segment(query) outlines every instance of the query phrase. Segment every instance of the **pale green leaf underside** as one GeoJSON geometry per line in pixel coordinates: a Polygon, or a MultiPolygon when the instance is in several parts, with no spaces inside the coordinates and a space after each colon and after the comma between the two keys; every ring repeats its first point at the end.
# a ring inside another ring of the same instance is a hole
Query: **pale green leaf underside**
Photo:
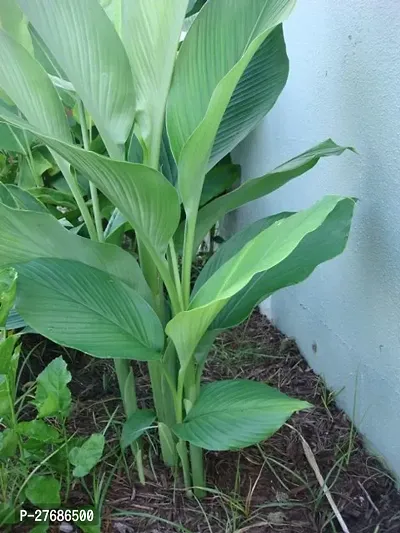
{"type": "Polygon", "coordinates": [[[237,84],[252,58],[267,37],[290,13],[294,5],[294,0],[251,0],[245,3],[234,0],[221,0],[217,2],[208,2],[199,14],[190,29],[183,43],[177,60],[167,108],[168,133],[171,141],[171,147],[178,164],[179,174],[178,183],[184,206],[188,214],[197,208],[202,186],[202,180],[206,171],[213,144],[221,121],[237,84]]]}
{"type": "Polygon", "coordinates": [[[255,275],[261,272],[267,272],[278,265],[292,254],[307,235],[319,228],[324,221],[340,202],[355,202],[351,199],[334,196],[327,196],[310,208],[278,221],[250,241],[235,255],[221,266],[206,282],[194,296],[191,302],[189,311],[182,312],[177,315],[167,324],[166,331],[175,344],[181,364],[185,364],[192,355],[198,343],[214,319],[232,297],[245,287],[255,275]]]}
{"type": "Polygon", "coordinates": [[[33,46],[26,18],[20,8],[16,0],[1,0],[0,5],[0,27],[4,30],[26,49],[29,53],[33,55],[33,46]]]}
{"type": "Polygon", "coordinates": [[[141,269],[133,256],[116,246],[98,243],[74,234],[67,230],[50,214],[31,211],[15,210],[0,203],[0,267],[13,266],[41,258],[67,259],[78,261],[113,275],[137,291],[143,297],[150,302],[151,298],[150,290],[144,279],[141,269]]]}
{"type": "Polygon", "coordinates": [[[135,96],[133,90],[133,83],[127,56],[116,30],[97,0],[32,0],[18,0],[21,7],[61,67],[65,72],[94,120],[106,143],[110,141],[116,145],[124,144],[132,127],[135,109],[135,96]]]}
{"type": "MultiPolygon", "coordinates": [[[[355,204],[350,198],[339,203],[323,222],[320,227],[306,236],[293,253],[275,267],[265,273],[256,274],[244,288],[232,297],[210,326],[213,329],[224,329],[232,327],[245,320],[255,306],[275,292],[285,287],[296,284],[304,280],[322,263],[333,258],[343,252],[347,243],[355,204]]],[[[223,262],[228,260],[231,252],[228,240],[223,262]]],[[[262,231],[262,225],[268,224],[268,219],[261,221],[258,230],[262,231]]],[[[237,237],[245,237],[244,232],[237,237]]],[[[246,243],[242,242],[240,248],[246,243]]],[[[220,248],[222,250],[225,245],[220,248]]]]}
{"type": "Polygon", "coordinates": [[[141,134],[148,151],[158,150],[163,127],[165,108],[175,62],[179,39],[187,5],[187,0],[122,0],[122,29],[121,36],[130,61],[137,94],[137,100],[138,120],[141,134]]]}
{"type": "Polygon", "coordinates": [[[75,261],[52,259],[40,259],[17,266],[18,280],[16,308],[26,323],[36,331],[56,342],[82,351],[101,358],[116,358],[146,360],[160,359],[164,342],[162,326],[150,305],[135,291],[115,277],[94,268],[75,261]]]}
{"type": "Polygon", "coordinates": [[[247,67],[235,89],[225,112],[214,143],[209,164],[209,169],[213,166],[243,140],[257,125],[264,116],[271,110],[284,87],[286,83],[289,71],[289,62],[286,52],[286,48],[283,34],[282,25],[278,25],[265,40],[257,51],[247,67]]]}
{"type": "Polygon", "coordinates": [[[191,309],[207,305],[219,299],[229,298],[238,292],[255,274],[268,270],[277,265],[292,253],[304,238],[311,232],[319,228],[324,221],[340,202],[354,203],[353,199],[336,196],[326,196],[311,207],[284,219],[280,219],[249,242],[239,252],[223,265],[216,272],[203,286],[194,297],[191,303],[191,309]]]}
{"type": "Polygon", "coordinates": [[[71,137],[62,103],[51,81],[42,66],[31,56],[27,50],[8,35],[0,29],[0,86],[10,97],[32,125],[49,135],[67,142],[71,142],[71,137]]]}
{"type": "Polygon", "coordinates": [[[211,450],[234,450],[255,444],[268,438],[280,428],[294,412],[311,407],[307,402],[290,398],[276,389],[259,382],[240,380],[229,380],[208,384],[202,388],[199,398],[184,420],[183,424],[178,425],[173,428],[178,437],[204,449],[211,450]]]}

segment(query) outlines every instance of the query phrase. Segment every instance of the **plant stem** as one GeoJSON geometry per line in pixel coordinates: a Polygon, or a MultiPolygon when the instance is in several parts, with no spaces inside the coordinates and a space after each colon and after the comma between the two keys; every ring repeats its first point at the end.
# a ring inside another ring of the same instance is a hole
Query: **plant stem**
{"type": "Polygon", "coordinates": [[[88,231],[91,240],[97,241],[97,231],[89,210],[85,202],[81,192],[77,181],[75,176],[71,172],[69,163],[65,160],[56,154],[55,152],[51,151],[51,152],[65,179],[76,202],[88,231]]]}
{"type": "Polygon", "coordinates": [[[189,445],[190,451],[191,468],[193,480],[193,487],[194,493],[196,497],[200,498],[204,497],[206,493],[204,489],[206,486],[204,470],[203,452],[202,448],[200,448],[192,444],[189,445]]]}
{"type": "MultiPolygon", "coordinates": [[[[138,410],[134,377],[130,363],[130,361],[125,359],[114,359],[115,368],[118,380],[122,400],[126,416],[128,418],[138,410]]],[[[136,461],[136,465],[140,482],[143,486],[145,484],[145,480],[143,464],[143,456],[141,443],[137,441],[133,443],[132,448],[136,461]]]]}
{"type": "Polygon", "coordinates": [[[182,281],[183,295],[184,307],[186,310],[189,306],[191,287],[191,274],[193,253],[196,223],[197,215],[187,217],[185,229],[184,246],[183,256],[182,275],[182,281]]]}
{"type": "MultiPolygon", "coordinates": [[[[100,242],[104,241],[104,234],[102,224],[102,219],[97,188],[95,186],[91,181],[89,181],[90,193],[92,201],[93,211],[97,235],[97,237],[100,242]]],[[[77,104],[82,135],[84,150],[89,151],[90,143],[88,133],[88,127],[86,119],[86,115],[82,101],[79,99],[77,104]]]]}
{"type": "Polygon", "coordinates": [[[184,478],[184,483],[189,495],[191,494],[191,490],[192,484],[191,479],[190,466],[187,447],[187,443],[180,439],[176,447],[181,461],[184,478]]]}
{"type": "MultiPolygon", "coordinates": [[[[193,484],[193,490],[196,497],[201,498],[205,496],[205,488],[206,486],[204,470],[203,453],[202,449],[190,443],[189,445],[191,469],[193,484]]],[[[200,385],[197,379],[196,365],[192,357],[192,359],[188,365],[184,381],[185,396],[189,401],[189,411],[195,403],[200,393],[200,385]]]]}
{"type": "Polygon", "coordinates": [[[177,256],[173,239],[171,239],[168,249],[168,260],[170,265],[170,269],[173,276],[178,296],[180,307],[184,310],[184,305],[182,289],[178,263],[177,256]]]}
{"type": "MultiPolygon", "coordinates": [[[[67,505],[69,496],[71,480],[71,469],[69,460],[67,459],[66,464],[67,462],[66,469],[66,484],[65,501],[64,499],[65,505],[67,505]]],[[[68,437],[66,428],[65,419],[63,418],[61,422],[62,426],[62,430],[64,442],[67,447],[68,441],[68,437]]]]}

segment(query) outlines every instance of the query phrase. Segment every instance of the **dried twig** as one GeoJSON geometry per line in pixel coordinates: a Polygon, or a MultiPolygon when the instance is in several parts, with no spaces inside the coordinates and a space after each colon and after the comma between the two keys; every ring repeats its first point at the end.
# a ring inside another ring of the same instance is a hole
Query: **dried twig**
{"type": "Polygon", "coordinates": [[[358,484],[362,490],[366,497],[368,501],[372,507],[379,516],[380,512],[362,483],[359,481],[358,480],[358,484]]]}
{"type": "Polygon", "coordinates": [[[342,529],[343,533],[350,533],[350,532],[336,504],[335,503],[322,475],[319,468],[314,455],[308,443],[297,429],[287,424],[287,426],[296,432],[299,436],[301,440],[304,452],[308,462],[310,465],[335,515],[342,529]]]}

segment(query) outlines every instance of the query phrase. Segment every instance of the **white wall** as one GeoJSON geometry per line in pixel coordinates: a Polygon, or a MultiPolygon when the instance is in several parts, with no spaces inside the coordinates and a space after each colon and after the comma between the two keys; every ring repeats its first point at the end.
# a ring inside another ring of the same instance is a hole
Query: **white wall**
{"type": "Polygon", "coordinates": [[[270,314],[279,328],[297,339],[300,349],[317,372],[323,376],[334,391],[345,387],[338,400],[351,415],[355,407],[355,422],[370,443],[394,471],[400,476],[400,0],[299,0],[297,8],[284,28],[291,67],[288,83],[276,106],[263,123],[237,150],[236,157],[242,165],[245,177],[256,177],[330,136],[340,144],[354,145],[360,155],[348,154],[323,160],[312,171],[261,201],[255,202],[239,213],[237,223],[243,224],[275,212],[300,209],[308,206],[326,194],[352,195],[359,198],[349,245],[342,256],[319,267],[307,281],[298,286],[281,291],[272,298],[270,314]]]}

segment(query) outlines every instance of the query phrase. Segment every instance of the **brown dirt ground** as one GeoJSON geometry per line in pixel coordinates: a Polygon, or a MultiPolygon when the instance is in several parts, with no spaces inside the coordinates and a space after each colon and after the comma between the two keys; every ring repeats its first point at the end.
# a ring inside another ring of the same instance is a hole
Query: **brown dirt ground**
{"type": "MultiPolygon", "coordinates": [[[[169,533],[181,531],[187,533],[333,533],[342,531],[305,455],[300,434],[310,446],[323,477],[350,533],[400,533],[400,496],[393,479],[380,463],[365,450],[360,437],[344,413],[335,406],[335,394],[327,391],[321,379],[310,369],[293,341],[285,337],[260,314],[254,313],[248,322],[219,338],[209,358],[204,377],[204,381],[232,378],[258,379],[279,388],[284,392],[310,402],[315,406],[312,410],[295,415],[283,429],[258,447],[251,447],[236,453],[230,452],[206,453],[206,464],[210,493],[202,502],[186,498],[179,481],[174,481],[169,471],[158,464],[154,450],[157,444],[153,438],[148,450],[148,484],[143,488],[127,475],[127,469],[118,468],[111,477],[110,485],[104,502],[101,531],[105,533],[169,533]]],[[[97,360],[73,351],[65,351],[65,358],[73,375],[71,386],[76,402],[71,428],[83,435],[103,429],[114,409],[118,409],[117,386],[110,362],[97,360]]],[[[44,341],[36,350],[26,368],[26,381],[33,378],[44,364],[60,353],[61,348],[44,341]]],[[[136,365],[137,384],[141,405],[149,405],[150,396],[145,366],[136,365]]],[[[116,464],[117,440],[112,428],[108,431],[110,452],[104,462],[109,473],[116,464]]],[[[88,502],[87,495],[79,485],[71,492],[71,506],[88,502]]],[[[39,339],[32,336],[27,342],[31,345],[39,339]]]]}

